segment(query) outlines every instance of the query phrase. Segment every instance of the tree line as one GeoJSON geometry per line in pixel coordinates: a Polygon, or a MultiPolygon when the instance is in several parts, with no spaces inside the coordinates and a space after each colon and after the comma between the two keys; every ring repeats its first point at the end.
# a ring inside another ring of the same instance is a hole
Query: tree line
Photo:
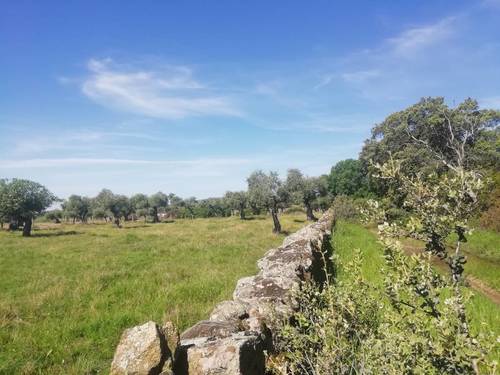
{"type": "MultiPolygon", "coordinates": [[[[30,236],[33,218],[45,214],[47,219],[57,222],[63,220],[85,222],[89,220],[107,220],[120,227],[122,220],[143,220],[157,223],[163,219],[240,216],[244,220],[246,214],[268,213],[273,218],[273,232],[281,232],[279,214],[292,206],[301,206],[305,211],[307,220],[315,220],[314,211],[326,209],[333,204],[346,202],[346,198],[351,199],[384,198],[389,214],[404,215],[404,197],[400,192],[388,198],[389,186],[386,180],[374,177],[377,171],[376,166],[384,164],[391,158],[401,160],[402,172],[410,176],[426,175],[432,172],[439,176],[445,175],[448,169],[444,159],[449,164],[458,161],[466,168],[477,168],[490,186],[481,198],[483,213],[493,225],[499,222],[500,140],[500,111],[486,109],[480,109],[476,100],[468,99],[451,109],[442,98],[423,98],[417,103],[401,111],[391,114],[382,122],[373,127],[371,137],[366,140],[358,159],[343,160],[334,165],[329,174],[316,177],[305,176],[299,169],[290,169],[283,180],[277,172],[254,171],[247,179],[247,191],[228,192],[222,197],[203,199],[192,197],[184,199],[172,193],[166,194],[161,191],[153,195],[137,194],[129,197],[104,189],[95,198],[73,195],[61,201],[43,186],[35,182],[20,179],[0,180],[0,223],[9,223],[9,229],[23,228],[23,235],[30,236]],[[45,211],[56,202],[61,202],[61,209],[45,211]]],[[[338,212],[343,209],[337,204],[338,212]]]]}
{"type": "Polygon", "coordinates": [[[308,220],[316,220],[314,210],[327,210],[331,200],[327,176],[315,177],[305,176],[299,169],[290,169],[285,179],[280,179],[277,172],[254,171],[247,179],[248,187],[247,191],[229,191],[222,197],[199,199],[192,197],[184,199],[172,193],[166,194],[161,191],[151,195],[137,194],[130,197],[115,193],[105,188],[94,197],[72,195],[61,201],[45,187],[35,182],[21,179],[0,180],[0,223],[7,223],[11,231],[22,227],[24,236],[30,236],[33,219],[43,214],[46,219],[58,223],[62,221],[86,223],[90,220],[104,220],[120,227],[122,221],[141,220],[157,223],[165,219],[224,217],[238,215],[243,221],[247,214],[258,215],[264,213],[270,214],[273,220],[273,231],[277,233],[281,232],[279,214],[293,206],[302,206],[308,220]],[[58,201],[62,208],[45,211],[58,201]]]}

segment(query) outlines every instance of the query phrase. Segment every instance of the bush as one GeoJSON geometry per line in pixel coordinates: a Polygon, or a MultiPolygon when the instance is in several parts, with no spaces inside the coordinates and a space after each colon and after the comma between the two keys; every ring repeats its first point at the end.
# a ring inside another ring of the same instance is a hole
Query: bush
{"type": "Polygon", "coordinates": [[[481,214],[479,221],[480,226],[485,229],[489,229],[500,233],[500,186],[497,186],[490,195],[491,199],[489,203],[489,207],[481,214]]]}
{"type": "MultiPolygon", "coordinates": [[[[422,259],[410,258],[395,249],[385,253],[387,262],[385,291],[376,288],[365,280],[361,271],[362,260],[359,249],[355,251],[351,260],[343,269],[344,278],[334,283],[320,287],[307,283],[296,297],[298,309],[289,322],[282,322],[275,335],[275,346],[280,356],[269,358],[269,366],[274,374],[288,375],[309,374],[409,374],[475,374],[481,369],[486,373],[495,373],[496,364],[487,360],[486,355],[494,346],[494,338],[482,335],[476,336],[464,331],[460,316],[462,311],[455,309],[459,305],[453,296],[432,301],[437,310],[435,315],[429,308],[428,297],[423,291],[431,283],[442,283],[443,279],[427,264],[422,264],[422,259]],[[404,302],[410,296],[413,304],[404,302]],[[423,294],[416,297],[414,290],[423,294]]],[[[446,296],[450,293],[442,289],[446,296]]]]}
{"type": "Polygon", "coordinates": [[[343,195],[338,195],[334,200],[332,206],[336,219],[349,220],[356,220],[359,216],[359,211],[357,202],[353,198],[343,195]]]}

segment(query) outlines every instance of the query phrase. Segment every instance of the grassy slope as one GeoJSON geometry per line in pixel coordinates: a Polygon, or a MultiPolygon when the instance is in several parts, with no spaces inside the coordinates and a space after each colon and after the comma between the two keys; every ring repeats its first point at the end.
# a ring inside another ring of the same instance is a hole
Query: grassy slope
{"type": "MultiPolygon", "coordinates": [[[[375,234],[358,224],[339,222],[335,231],[333,242],[334,250],[340,260],[348,261],[352,249],[358,248],[361,249],[363,256],[363,266],[362,270],[365,278],[376,286],[382,286],[383,282],[383,276],[384,260],[382,256],[382,249],[378,242],[375,234]]],[[[476,293],[468,306],[468,310],[472,319],[471,325],[474,330],[485,329],[484,325],[496,335],[500,335],[500,308],[485,297],[476,293]]],[[[347,275],[343,275],[341,268],[339,271],[339,277],[347,277],[347,275]]],[[[499,357],[500,353],[493,353],[494,356],[499,357]]]]}
{"type": "Polygon", "coordinates": [[[500,291],[500,234],[492,231],[477,229],[468,238],[468,242],[462,247],[468,258],[465,268],[466,273],[484,281],[490,286],[499,291],[500,291]]]}
{"type": "MultiPolygon", "coordinates": [[[[128,224],[124,229],[115,229],[109,225],[63,225],[57,228],[36,231],[33,238],[21,238],[19,233],[0,232],[0,373],[107,373],[114,350],[123,329],[151,319],[160,322],[164,319],[172,320],[182,329],[207,316],[217,302],[231,297],[237,278],[256,272],[255,262],[268,249],[281,243],[283,237],[271,234],[272,225],[269,219],[240,221],[234,218],[184,220],[154,225],[128,224]]],[[[283,216],[283,230],[294,231],[304,225],[303,215],[283,216]]]]}

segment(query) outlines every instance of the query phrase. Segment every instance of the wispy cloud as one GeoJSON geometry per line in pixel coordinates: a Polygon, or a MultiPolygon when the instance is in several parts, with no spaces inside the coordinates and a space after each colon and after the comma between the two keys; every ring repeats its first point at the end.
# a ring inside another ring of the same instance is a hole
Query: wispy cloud
{"type": "Polygon", "coordinates": [[[341,76],[344,81],[354,83],[362,83],[370,79],[378,77],[381,75],[381,71],[374,69],[370,70],[366,70],[346,73],[343,73],[341,76]]]}
{"type": "Polygon", "coordinates": [[[87,64],[89,75],[82,84],[82,92],[96,102],[104,106],[119,110],[161,119],[177,119],[192,116],[238,116],[240,112],[227,97],[215,94],[200,82],[194,79],[191,69],[181,66],[169,67],[156,71],[128,68],[116,64],[109,59],[100,60],[92,59],[87,64]]]}
{"type": "Polygon", "coordinates": [[[127,166],[139,166],[143,165],[160,166],[188,166],[205,167],[207,168],[217,166],[235,166],[247,164],[254,161],[250,159],[238,158],[211,158],[187,160],[151,160],[129,159],[97,158],[61,158],[59,159],[37,159],[15,160],[0,160],[0,169],[36,168],[49,168],[66,167],[107,165],[112,166],[122,165],[127,166]]]}
{"type": "Polygon", "coordinates": [[[386,41],[391,51],[399,57],[411,58],[426,48],[441,42],[445,40],[454,34],[456,17],[447,17],[435,23],[423,26],[406,29],[396,37],[390,38],[386,41]]]}
{"type": "Polygon", "coordinates": [[[424,92],[430,93],[434,83],[439,81],[428,78],[446,63],[450,56],[465,48],[456,42],[456,37],[462,30],[461,25],[465,15],[454,15],[445,17],[433,22],[405,28],[395,35],[380,41],[377,45],[356,51],[345,57],[334,62],[330,70],[325,72],[320,82],[316,84],[313,88],[328,86],[346,87],[357,91],[362,98],[372,101],[402,101],[409,96],[419,96],[418,92],[424,92]]]}

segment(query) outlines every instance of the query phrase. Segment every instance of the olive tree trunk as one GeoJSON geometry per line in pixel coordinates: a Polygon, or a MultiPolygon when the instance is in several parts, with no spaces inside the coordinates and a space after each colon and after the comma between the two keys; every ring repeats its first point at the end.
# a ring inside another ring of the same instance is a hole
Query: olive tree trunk
{"type": "Polygon", "coordinates": [[[153,223],[158,223],[159,221],[158,215],[158,211],[157,207],[153,207],[153,223]]]}
{"type": "Polygon", "coordinates": [[[277,210],[278,209],[275,208],[271,209],[271,214],[273,221],[274,226],[273,229],[273,233],[281,233],[281,225],[279,221],[277,210]]]}
{"type": "Polygon", "coordinates": [[[31,236],[32,222],[32,218],[30,217],[31,218],[27,218],[24,220],[23,233],[22,232],[23,237],[27,237],[31,236]]]}
{"type": "Polygon", "coordinates": [[[244,206],[240,206],[239,212],[240,214],[240,219],[243,220],[245,219],[245,215],[244,206]]]}
{"type": "Polygon", "coordinates": [[[310,221],[317,221],[317,219],[314,215],[311,204],[306,204],[306,210],[307,220],[310,221]]]}

